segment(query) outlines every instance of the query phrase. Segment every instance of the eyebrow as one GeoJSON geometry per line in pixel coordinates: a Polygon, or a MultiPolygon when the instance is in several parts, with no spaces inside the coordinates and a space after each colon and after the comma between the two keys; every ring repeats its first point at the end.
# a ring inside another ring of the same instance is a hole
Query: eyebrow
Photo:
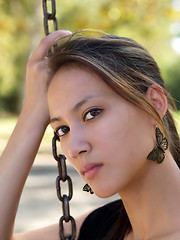
{"type": "MultiPolygon", "coordinates": [[[[85,104],[89,99],[96,98],[96,96],[87,96],[89,97],[85,97],[85,98],[81,100],[77,103],[75,105],[72,109],[74,111],[78,111],[81,107],[81,106],[85,104]]],[[[52,123],[56,121],[60,121],[63,119],[59,117],[54,117],[56,118],[52,118],[50,121],[50,123],[52,123]]]]}

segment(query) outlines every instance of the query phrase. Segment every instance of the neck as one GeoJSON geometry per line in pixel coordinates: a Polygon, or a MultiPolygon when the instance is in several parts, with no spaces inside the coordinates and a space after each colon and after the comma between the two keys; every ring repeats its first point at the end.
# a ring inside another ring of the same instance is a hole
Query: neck
{"type": "Polygon", "coordinates": [[[143,174],[139,174],[138,178],[133,179],[133,183],[131,183],[120,193],[126,210],[132,226],[133,234],[133,239],[156,239],[162,236],[162,240],[164,234],[169,234],[180,229],[180,210],[179,206],[180,200],[180,187],[179,189],[180,179],[179,169],[178,167],[170,154],[167,154],[166,158],[162,164],[158,164],[155,162],[148,162],[147,169],[143,174]]]}

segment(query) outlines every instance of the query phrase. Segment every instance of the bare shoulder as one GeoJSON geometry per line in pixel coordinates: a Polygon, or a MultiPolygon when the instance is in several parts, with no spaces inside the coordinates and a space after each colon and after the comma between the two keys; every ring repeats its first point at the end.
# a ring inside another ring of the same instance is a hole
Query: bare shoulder
{"type": "MultiPolygon", "coordinates": [[[[59,240],[59,225],[57,224],[55,224],[50,226],[35,230],[23,233],[15,234],[14,235],[12,240],[37,240],[41,239],[46,240],[59,240]]],[[[76,223],[76,231],[77,229],[76,237],[77,235],[76,240],[78,239],[80,229],[82,224],[86,218],[92,211],[90,211],[80,216],[75,219],[76,223]]],[[[71,232],[71,223],[66,223],[64,227],[65,234],[67,234],[71,232]]]]}

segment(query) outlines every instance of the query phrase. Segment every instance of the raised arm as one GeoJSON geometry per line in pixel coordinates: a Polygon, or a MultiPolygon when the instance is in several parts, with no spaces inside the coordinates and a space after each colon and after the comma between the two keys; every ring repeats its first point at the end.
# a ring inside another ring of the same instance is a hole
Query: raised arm
{"type": "Polygon", "coordinates": [[[47,87],[47,82],[51,75],[48,69],[48,59],[46,56],[49,48],[61,39],[69,36],[71,32],[65,31],[56,31],[42,40],[27,64],[26,83],[26,95],[24,105],[16,126],[3,153],[0,158],[0,239],[5,240],[10,240],[13,236],[13,227],[19,201],[23,187],[32,165],[37,152],[45,130],[49,121],[49,115],[46,97],[47,87]]]}

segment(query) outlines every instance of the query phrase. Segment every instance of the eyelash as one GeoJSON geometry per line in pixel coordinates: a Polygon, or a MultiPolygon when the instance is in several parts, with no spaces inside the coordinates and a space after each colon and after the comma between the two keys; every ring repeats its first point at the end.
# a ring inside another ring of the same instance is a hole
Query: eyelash
{"type": "Polygon", "coordinates": [[[85,113],[83,119],[84,121],[88,121],[95,118],[96,117],[100,115],[103,110],[100,108],[99,108],[95,107],[97,108],[92,108],[85,113]],[[95,116],[94,116],[91,118],[87,120],[86,119],[86,118],[88,114],[92,114],[93,111],[95,111],[95,116]]]}
{"type": "Polygon", "coordinates": [[[56,129],[56,134],[60,137],[61,137],[69,132],[69,127],[65,126],[60,126],[60,127],[56,129]],[[59,131],[64,131],[62,129],[66,130],[62,133],[64,134],[61,133],[60,135],[59,131]]]}
{"type": "MultiPolygon", "coordinates": [[[[84,122],[86,122],[95,118],[99,116],[103,110],[104,109],[98,108],[92,108],[86,112],[83,117],[84,122]],[[85,118],[88,116],[89,113],[92,117],[92,118],[88,119],[85,118]],[[92,116],[92,113],[94,114],[96,115],[92,116]],[[94,110],[94,113],[93,112],[94,110]]],[[[69,132],[70,128],[66,126],[60,126],[57,130],[56,128],[56,132],[59,137],[61,137],[65,135],[69,132]],[[63,131],[64,132],[60,134],[59,131],[63,131]]]]}

